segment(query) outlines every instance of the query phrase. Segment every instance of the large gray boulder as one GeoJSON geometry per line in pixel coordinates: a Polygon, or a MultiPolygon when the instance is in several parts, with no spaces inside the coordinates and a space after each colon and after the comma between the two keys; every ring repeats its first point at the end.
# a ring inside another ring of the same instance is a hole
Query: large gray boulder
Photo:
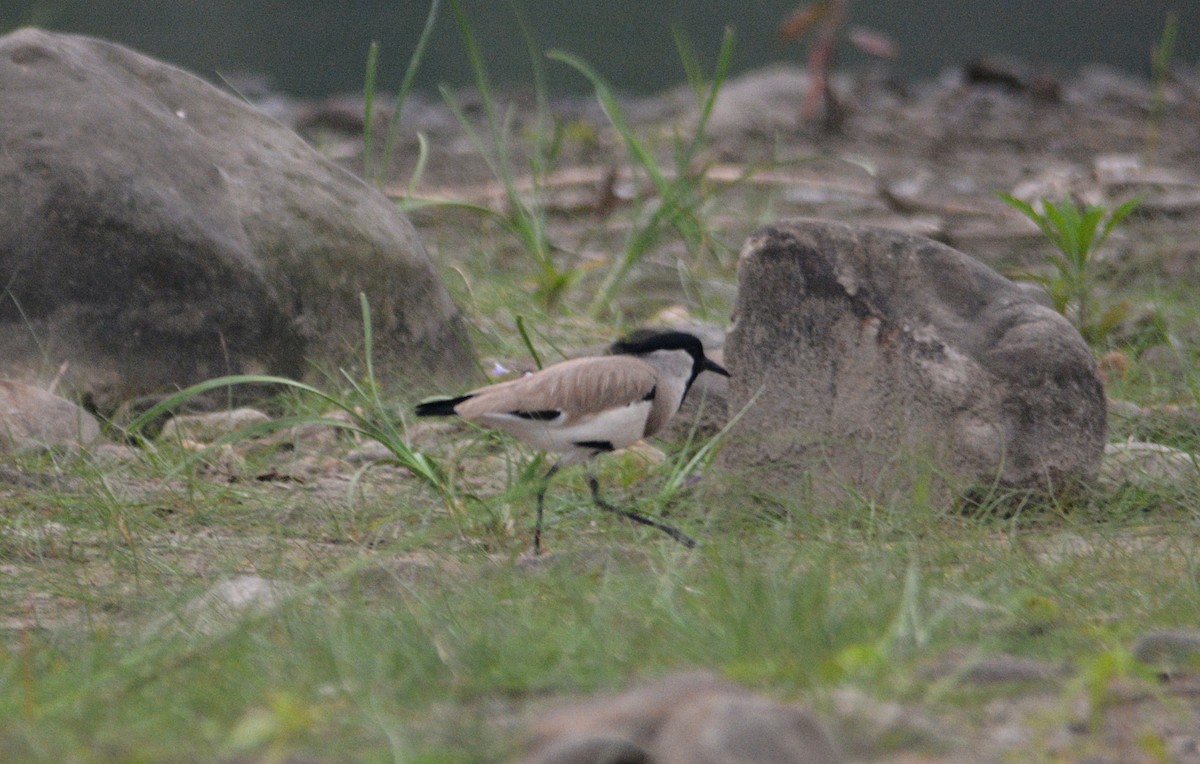
{"type": "Polygon", "coordinates": [[[412,226],[383,195],[332,163],[272,119],[188,73],[104,41],[25,28],[0,38],[0,353],[0,374],[33,380],[69,361],[64,387],[108,410],[127,398],[229,373],[262,371],[302,377],[315,367],[330,370],[361,360],[363,335],[358,293],[365,292],[373,310],[376,364],[385,374],[459,376],[471,369],[471,355],[460,317],[412,226]]]}
{"type": "Polygon", "coordinates": [[[844,490],[876,500],[934,491],[940,497],[988,487],[1056,493],[1093,479],[1104,452],[1107,419],[1104,392],[1090,351],[1068,320],[1037,301],[1034,294],[954,249],[924,238],[876,228],[810,220],[790,220],[761,229],[749,238],[740,256],[734,324],[726,339],[725,360],[732,374],[729,389],[730,413],[749,407],[723,451],[725,462],[753,474],[758,485],[811,489],[824,496],[844,490]]]}

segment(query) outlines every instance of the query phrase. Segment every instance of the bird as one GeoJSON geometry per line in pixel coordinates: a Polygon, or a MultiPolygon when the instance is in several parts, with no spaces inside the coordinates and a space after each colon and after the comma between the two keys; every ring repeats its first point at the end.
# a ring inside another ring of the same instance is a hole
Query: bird
{"type": "Polygon", "coordinates": [[[696,378],[706,371],[729,377],[730,372],[705,355],[702,343],[695,335],[681,331],[640,330],[611,345],[608,355],[588,356],[565,360],[519,378],[486,386],[455,397],[443,397],[419,403],[414,411],[418,417],[453,416],[504,432],[535,449],[558,454],[558,459],[543,478],[537,497],[533,554],[541,554],[544,498],[552,478],[561,468],[580,463],[588,464],[587,480],[594,503],[602,509],[662,531],[689,548],[697,546],[695,540],[671,526],[632,510],[616,508],[601,497],[598,480],[591,468],[591,460],[598,455],[620,449],[659,432],[678,411],[696,378]]]}

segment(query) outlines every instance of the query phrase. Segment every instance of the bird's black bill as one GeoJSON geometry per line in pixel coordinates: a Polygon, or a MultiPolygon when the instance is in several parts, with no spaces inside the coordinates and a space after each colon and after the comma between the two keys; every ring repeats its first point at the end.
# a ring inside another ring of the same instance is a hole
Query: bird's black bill
{"type": "Polygon", "coordinates": [[[705,358],[702,366],[703,370],[714,372],[727,377],[731,376],[729,372],[723,367],[714,361],[708,358],[705,358]]]}

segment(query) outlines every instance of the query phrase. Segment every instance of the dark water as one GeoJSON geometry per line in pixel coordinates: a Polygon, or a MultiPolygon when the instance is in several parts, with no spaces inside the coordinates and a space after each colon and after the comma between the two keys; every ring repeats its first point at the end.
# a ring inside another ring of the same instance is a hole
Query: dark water
{"type": "MultiPolygon", "coordinates": [[[[0,30],[29,23],[113,39],[208,77],[248,73],[266,74],[276,89],[305,96],[361,90],[367,50],[372,39],[381,42],[381,88],[395,89],[424,22],[429,2],[367,0],[0,0],[0,30]]],[[[922,77],[983,54],[1004,53],[1070,70],[1086,63],[1105,63],[1148,76],[1151,49],[1161,37],[1168,10],[1177,11],[1179,27],[1175,61],[1194,64],[1200,59],[1200,0],[859,0],[851,6],[851,22],[889,33],[903,52],[890,66],[903,77],[922,77]]],[[[777,25],[797,3],[792,0],[702,2],[696,0],[523,0],[519,5],[539,48],[561,48],[584,58],[621,90],[646,93],[681,83],[685,79],[670,31],[674,25],[686,33],[698,55],[711,68],[725,24],[738,34],[734,68],[741,71],[774,62],[802,60],[804,47],[778,45],[773,34],[777,25]]],[[[529,52],[511,3],[500,0],[464,0],[463,4],[496,82],[530,82],[529,52]]],[[[417,87],[466,84],[472,78],[449,3],[444,3],[417,87]]],[[[585,91],[587,83],[561,63],[545,62],[549,83],[555,91],[585,91]]],[[[862,64],[867,58],[846,48],[840,62],[850,66],[862,64]]]]}

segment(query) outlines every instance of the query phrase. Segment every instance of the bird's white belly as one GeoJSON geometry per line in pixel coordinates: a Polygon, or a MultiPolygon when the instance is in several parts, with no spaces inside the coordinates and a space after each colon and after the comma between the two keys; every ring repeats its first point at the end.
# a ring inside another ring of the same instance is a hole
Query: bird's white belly
{"type": "Polygon", "coordinates": [[[530,420],[507,414],[491,414],[481,417],[482,422],[507,432],[535,449],[563,453],[579,451],[578,443],[591,442],[608,442],[615,449],[625,448],[643,437],[646,422],[651,406],[651,401],[639,401],[632,404],[571,421],[567,417],[546,421],[530,420]]]}

